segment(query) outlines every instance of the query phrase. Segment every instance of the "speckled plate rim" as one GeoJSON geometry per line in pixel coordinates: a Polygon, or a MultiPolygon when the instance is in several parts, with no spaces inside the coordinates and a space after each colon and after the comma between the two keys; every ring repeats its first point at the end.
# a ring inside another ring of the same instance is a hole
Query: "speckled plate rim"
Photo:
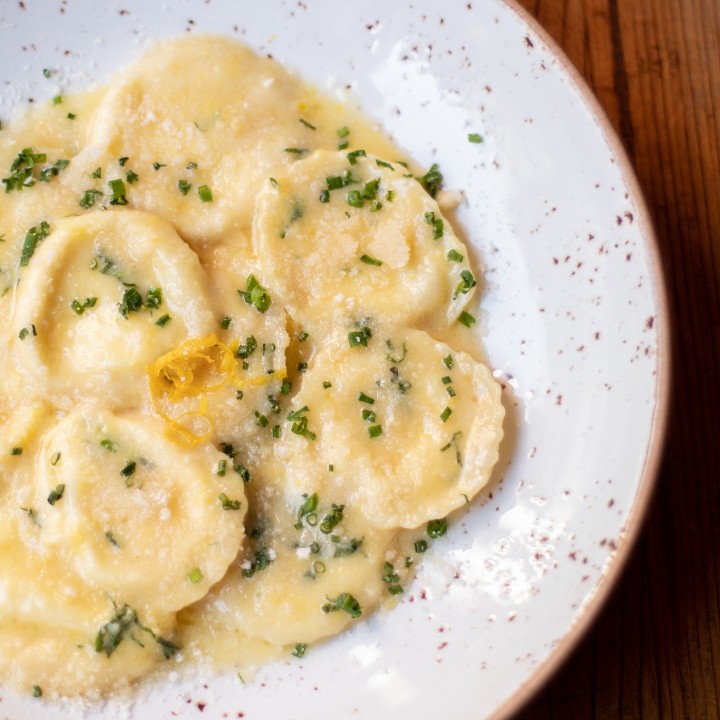
{"type": "Polygon", "coordinates": [[[593,626],[622,576],[643,528],[655,491],[659,470],[663,455],[671,397],[672,380],[671,323],[665,278],[660,250],[649,207],[629,156],[598,99],[571,60],[535,17],[515,0],[501,0],[538,38],[560,64],[583,102],[597,123],[618,162],[618,166],[637,208],[650,264],[653,272],[652,278],[657,308],[657,376],[654,411],[644,466],[639,480],[634,505],[628,510],[626,527],[612,561],[593,592],[591,598],[575,618],[573,624],[563,639],[513,695],[500,704],[491,716],[495,720],[510,717],[522,710],[542,687],[557,673],[593,626]]]}

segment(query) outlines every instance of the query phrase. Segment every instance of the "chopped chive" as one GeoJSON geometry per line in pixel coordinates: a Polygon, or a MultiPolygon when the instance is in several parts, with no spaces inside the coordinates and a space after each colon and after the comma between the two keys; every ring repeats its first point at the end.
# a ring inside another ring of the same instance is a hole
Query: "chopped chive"
{"type": "Polygon", "coordinates": [[[221,318],[219,323],[221,328],[226,330],[229,328],[232,321],[230,317],[226,316],[222,317],[224,318],[221,318]]]}
{"type": "Polygon", "coordinates": [[[332,387],[332,383],[328,381],[323,381],[322,386],[324,389],[328,389],[332,387]]]}
{"type": "Polygon", "coordinates": [[[190,582],[196,584],[202,581],[203,577],[202,571],[198,567],[194,567],[196,568],[191,569],[188,574],[188,578],[190,582]]]}
{"type": "Polygon", "coordinates": [[[220,459],[216,467],[216,475],[221,477],[225,476],[226,472],[227,464],[227,459],[220,459]]]}
{"type": "Polygon", "coordinates": [[[111,191],[112,197],[110,201],[111,205],[123,206],[128,204],[125,185],[122,179],[114,179],[107,182],[111,191]]]}
{"type": "Polygon", "coordinates": [[[431,197],[435,197],[437,191],[441,188],[443,181],[443,176],[437,164],[433,164],[426,173],[422,177],[418,178],[422,185],[431,197]]]}
{"type": "Polygon", "coordinates": [[[458,322],[465,326],[469,328],[473,326],[476,322],[476,318],[472,315],[464,311],[458,316],[458,322]]]}
{"type": "Polygon", "coordinates": [[[312,130],[316,130],[317,128],[313,125],[304,119],[303,118],[299,118],[299,122],[305,126],[306,127],[312,130]]]}
{"type": "Polygon", "coordinates": [[[157,171],[162,168],[167,166],[166,164],[158,162],[154,162],[152,166],[155,171],[157,171]]]}
{"type": "Polygon", "coordinates": [[[237,290],[246,303],[253,305],[260,313],[265,313],[271,304],[271,298],[266,288],[262,287],[253,274],[250,274],[247,279],[247,287],[246,291],[237,290]]]}
{"type": "Polygon", "coordinates": [[[198,166],[197,162],[191,161],[186,165],[186,169],[190,171],[191,171],[195,170],[198,166]]]}
{"type": "Polygon", "coordinates": [[[172,319],[170,315],[166,314],[163,314],[155,323],[155,325],[161,328],[164,328],[172,319]]]}
{"type": "Polygon", "coordinates": [[[136,470],[137,464],[135,461],[128,460],[123,468],[120,473],[122,476],[128,478],[134,474],[136,470]]]}
{"type": "Polygon", "coordinates": [[[200,198],[202,202],[213,202],[213,197],[211,189],[207,185],[203,185],[198,188],[198,193],[200,198]]]}
{"type": "Polygon", "coordinates": [[[44,68],[43,71],[42,71],[45,78],[50,78],[52,74],[52,71],[48,68],[44,68]]]}
{"type": "Polygon", "coordinates": [[[348,136],[350,131],[348,127],[347,126],[343,126],[336,131],[336,135],[340,138],[344,138],[348,136]]]}
{"type": "Polygon", "coordinates": [[[109,451],[114,453],[118,451],[119,446],[118,444],[106,438],[100,441],[100,445],[105,449],[109,451]]]}
{"type": "Polygon", "coordinates": [[[357,164],[357,157],[366,157],[366,150],[362,149],[351,151],[351,152],[347,154],[347,158],[351,165],[357,164]]]}
{"type": "Polygon", "coordinates": [[[126,178],[129,184],[132,184],[136,182],[139,178],[139,176],[133,170],[129,170],[126,174],[126,178]]]}
{"type": "Polygon", "coordinates": [[[443,357],[443,361],[445,365],[448,369],[452,369],[454,366],[454,361],[452,355],[448,354],[444,359],[443,357]]]}
{"type": "Polygon", "coordinates": [[[301,658],[305,655],[308,647],[306,643],[297,643],[294,647],[292,654],[294,657],[301,658]]]}
{"type": "Polygon", "coordinates": [[[241,506],[240,500],[233,500],[229,499],[225,493],[221,493],[218,497],[221,503],[224,510],[239,510],[241,506]]]}
{"type": "Polygon", "coordinates": [[[52,103],[55,105],[61,104],[63,100],[63,99],[61,95],[57,95],[52,98],[52,103]]]}
{"type": "Polygon", "coordinates": [[[58,452],[54,453],[50,460],[50,464],[55,467],[60,460],[62,455],[62,454],[59,450],[58,452]]]}
{"type": "Polygon", "coordinates": [[[48,236],[50,231],[47,221],[42,221],[39,225],[30,228],[26,234],[21,251],[20,266],[27,266],[36,249],[37,245],[48,236]]]}
{"type": "Polygon", "coordinates": [[[374,425],[367,428],[367,431],[370,438],[374,438],[379,437],[382,433],[382,425],[374,425]]]}
{"type": "Polygon", "coordinates": [[[468,141],[472,143],[478,144],[483,142],[483,136],[478,133],[469,133],[467,137],[468,141]]]}
{"type": "Polygon", "coordinates": [[[353,618],[359,618],[362,614],[362,608],[359,602],[349,593],[340,593],[336,598],[327,597],[327,603],[322,606],[323,612],[328,613],[335,611],[343,611],[347,613],[353,618]]]}
{"type": "Polygon", "coordinates": [[[364,199],[360,191],[356,190],[350,190],[346,196],[346,201],[348,205],[358,208],[362,208],[364,204],[364,199]]]}
{"type": "Polygon", "coordinates": [[[367,264],[375,266],[382,266],[383,262],[364,253],[360,258],[361,261],[367,264]]]}
{"type": "Polygon", "coordinates": [[[13,447],[10,452],[11,457],[12,456],[18,456],[22,455],[23,451],[23,447],[13,447]]]}
{"type": "Polygon", "coordinates": [[[372,337],[372,333],[369,327],[363,327],[358,330],[352,331],[348,335],[348,339],[350,347],[355,347],[362,346],[367,347],[369,338],[372,337]]]}
{"type": "Polygon", "coordinates": [[[122,167],[124,167],[129,159],[129,157],[128,156],[124,156],[118,159],[118,164],[122,167]]]}
{"type": "Polygon", "coordinates": [[[309,150],[306,148],[287,147],[283,149],[287,153],[300,155],[304,154],[309,150]]]}
{"type": "Polygon", "coordinates": [[[452,413],[452,409],[448,407],[447,406],[441,414],[440,417],[443,423],[447,422],[447,421],[452,413]]]}
{"type": "Polygon", "coordinates": [[[84,192],[79,201],[79,205],[84,208],[88,209],[94,205],[96,201],[98,196],[102,196],[103,194],[101,191],[93,189],[89,189],[84,192]]]}
{"type": "Polygon", "coordinates": [[[414,546],[415,552],[422,553],[426,552],[428,548],[428,544],[426,540],[422,539],[415,541],[414,546]]]}
{"type": "Polygon", "coordinates": [[[330,200],[330,194],[328,190],[327,189],[323,189],[320,194],[319,197],[319,201],[322,203],[328,203],[330,200]]]}
{"type": "Polygon", "coordinates": [[[447,260],[454,262],[463,262],[464,256],[454,249],[451,249],[447,254],[447,260]]]}
{"type": "Polygon", "coordinates": [[[376,163],[378,167],[388,168],[389,169],[394,170],[394,167],[388,162],[384,161],[380,159],[376,159],[376,163]]]}
{"type": "Polygon", "coordinates": [[[432,539],[438,538],[446,534],[448,528],[448,524],[446,519],[436,519],[428,522],[427,527],[427,533],[432,539]]]}
{"type": "Polygon", "coordinates": [[[75,113],[69,112],[67,114],[67,118],[71,120],[72,120],[76,119],[77,115],[75,113]]]}
{"type": "MultiPolygon", "coordinates": [[[[43,692],[42,688],[38,685],[33,685],[32,694],[33,698],[39,698],[43,696],[43,692]]],[[[46,75],[47,78],[50,75],[46,75]]]]}
{"type": "Polygon", "coordinates": [[[372,405],[376,401],[371,397],[367,395],[363,392],[361,390],[357,396],[357,401],[372,405]]]}
{"type": "Polygon", "coordinates": [[[64,494],[65,488],[65,484],[59,484],[51,491],[47,498],[47,502],[52,506],[62,498],[64,494]]]}
{"type": "Polygon", "coordinates": [[[192,186],[189,182],[183,179],[179,179],[177,185],[178,189],[179,189],[183,196],[186,196],[192,186]]]}

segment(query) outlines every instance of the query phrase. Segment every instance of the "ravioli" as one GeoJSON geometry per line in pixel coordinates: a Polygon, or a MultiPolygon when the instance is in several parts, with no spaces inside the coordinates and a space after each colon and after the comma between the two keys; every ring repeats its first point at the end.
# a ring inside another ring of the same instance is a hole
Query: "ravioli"
{"type": "Polygon", "coordinates": [[[246,673],[264,662],[311,653],[313,646],[401,599],[424,553],[490,480],[502,440],[504,413],[500,389],[482,358],[476,323],[479,273],[443,207],[438,166],[424,173],[371,122],[307,85],[275,62],[223,37],[189,37],[157,44],[100,90],[30,110],[0,136],[0,237],[0,632],[0,684],[47,697],[101,696],[146,678],[203,665],[246,673]]]}

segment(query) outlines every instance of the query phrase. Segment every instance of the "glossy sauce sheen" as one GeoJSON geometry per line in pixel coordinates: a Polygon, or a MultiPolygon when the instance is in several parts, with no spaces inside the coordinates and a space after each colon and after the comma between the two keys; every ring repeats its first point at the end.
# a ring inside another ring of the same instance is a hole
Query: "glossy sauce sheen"
{"type": "Polygon", "coordinates": [[[436,202],[393,145],[357,114],[318,93],[266,58],[220,38],[189,38],[158,45],[101,90],[34,109],[1,134],[0,157],[7,192],[0,193],[0,331],[1,335],[0,486],[0,670],[4,684],[66,695],[103,693],[142,676],[195,661],[245,671],[271,659],[305,652],[310,644],[339,632],[401,595],[428,541],[427,524],[468,503],[485,483],[497,458],[503,415],[499,388],[477,356],[477,331],[458,321],[474,296],[476,279],[465,249],[436,202]]]}

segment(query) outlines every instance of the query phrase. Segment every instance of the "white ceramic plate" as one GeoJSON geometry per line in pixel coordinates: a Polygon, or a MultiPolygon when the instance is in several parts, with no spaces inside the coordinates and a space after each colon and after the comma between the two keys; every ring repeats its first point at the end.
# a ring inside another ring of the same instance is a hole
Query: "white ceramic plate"
{"type": "MultiPolygon", "coordinates": [[[[557,665],[594,615],[626,556],[651,490],[664,425],[668,371],[667,323],[658,260],[647,213],[626,160],[594,101],[540,30],[504,1],[390,3],[386,0],[261,2],[222,0],[27,0],[3,4],[0,14],[0,69],[3,115],[18,101],[46,101],[54,95],[104,80],[139,53],[147,39],[190,32],[224,32],[274,56],[320,86],[341,92],[347,86],[410,154],[426,166],[438,161],[448,186],[464,189],[467,201],[457,214],[458,226],[486,268],[483,307],[486,355],[505,387],[507,437],[492,488],[434,544],[417,579],[394,612],[380,614],[300,659],[269,667],[245,687],[233,675],[145,686],[133,700],[116,700],[103,709],[44,707],[55,719],[75,717],[305,719],[321,717],[414,720],[452,715],[475,718],[510,713],[557,665]],[[484,144],[468,143],[469,132],[482,133],[484,144]],[[48,81],[41,69],[58,70],[48,81]]],[[[1,692],[0,712],[16,720],[37,718],[42,701],[1,692]]]]}

